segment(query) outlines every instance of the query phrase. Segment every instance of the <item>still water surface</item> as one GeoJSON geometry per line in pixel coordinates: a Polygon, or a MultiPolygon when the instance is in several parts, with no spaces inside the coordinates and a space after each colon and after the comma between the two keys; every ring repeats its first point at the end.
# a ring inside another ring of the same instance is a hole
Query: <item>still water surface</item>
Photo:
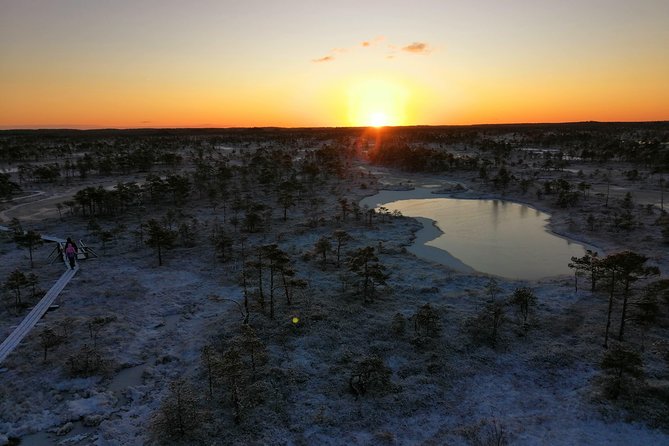
{"type": "MultiPolygon", "coordinates": [[[[388,209],[400,211],[404,216],[417,217],[426,227],[417,234],[417,238],[410,250],[418,256],[445,264],[457,270],[466,272],[472,270],[513,279],[533,280],[545,277],[572,273],[567,265],[571,257],[584,255],[586,249],[597,251],[597,249],[556,235],[547,230],[549,215],[526,205],[500,200],[482,199],[425,198],[391,201],[382,205],[388,209]],[[433,229],[429,220],[433,221],[442,233],[433,229]]],[[[362,203],[374,206],[383,202],[382,197],[375,196],[362,203]]]]}

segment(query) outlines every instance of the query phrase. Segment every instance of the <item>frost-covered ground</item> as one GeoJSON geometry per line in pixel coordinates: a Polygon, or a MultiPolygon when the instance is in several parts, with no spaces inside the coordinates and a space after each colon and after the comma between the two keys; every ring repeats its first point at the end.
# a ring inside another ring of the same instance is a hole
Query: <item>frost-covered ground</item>
{"type": "MultiPolygon", "coordinates": [[[[290,307],[277,298],[277,315],[273,321],[254,307],[250,320],[268,349],[273,387],[263,406],[249,412],[238,426],[232,422],[229,408],[223,409],[224,419],[206,419],[206,438],[196,436],[183,443],[323,445],[360,444],[491,444],[495,432],[503,431],[510,444],[529,445],[669,444],[669,433],[651,425],[669,414],[652,412],[645,417],[634,416],[603,398],[598,383],[607,297],[574,290],[571,277],[558,277],[531,283],[540,301],[527,336],[517,327],[513,313],[502,327],[500,344],[495,348],[473,340],[466,323],[481,312],[487,300],[488,276],[456,273],[408,254],[406,249],[421,224],[405,217],[376,221],[372,229],[358,222],[327,219],[317,227],[307,227],[295,217],[284,224],[277,211],[271,234],[264,236],[265,242],[277,241],[293,258],[298,277],[308,278],[309,286],[290,307]],[[323,271],[317,256],[309,255],[320,236],[332,234],[335,229],[345,229],[353,238],[347,249],[372,245],[391,277],[374,302],[365,304],[350,292],[342,292],[341,269],[330,262],[323,271]],[[378,355],[392,371],[392,390],[356,397],[349,392],[349,377],[355,364],[370,354],[378,355]],[[436,339],[419,341],[414,336],[411,317],[427,302],[440,314],[441,332],[436,339]],[[403,332],[392,323],[398,312],[407,323],[403,332]]],[[[137,445],[153,442],[149,427],[172,381],[181,377],[205,388],[201,356],[202,346],[223,341],[239,331],[241,321],[237,305],[225,299],[242,300],[238,262],[219,263],[206,239],[215,211],[195,200],[186,211],[199,219],[201,235],[194,247],[179,247],[165,253],[165,265],[158,267],[155,253],[125,232],[103,252],[86,229],[86,222],[69,217],[63,222],[55,216],[31,224],[41,232],[90,240],[98,249],[100,258],[82,262],[81,269],[57,300],[61,307],[47,314],[40,325],[1,366],[7,370],[0,374],[0,445],[6,437],[23,438],[25,444],[58,444],[137,445]],[[94,345],[104,362],[103,371],[87,378],[69,376],[67,359],[87,345],[94,345]],[[38,334],[47,327],[68,335],[65,343],[49,351],[45,362],[38,334]],[[88,327],[93,317],[110,317],[94,339],[88,327]]],[[[569,212],[554,212],[551,229],[609,250],[633,246],[651,256],[667,272],[667,252],[651,242],[589,233],[571,225],[569,212]]],[[[650,366],[647,377],[667,383],[666,365],[661,363],[668,344],[666,328],[649,336],[644,358],[650,366]]],[[[28,270],[26,254],[8,241],[0,243],[0,278],[17,268],[28,270]]],[[[53,247],[45,246],[38,249],[36,271],[43,289],[48,289],[62,271],[62,264],[48,265],[45,259],[53,247]]],[[[407,177],[388,179],[393,172],[378,172],[390,187],[403,188],[407,182],[448,186],[466,178],[407,177]]],[[[23,317],[4,308],[0,314],[0,336],[6,336],[23,317]]],[[[499,280],[504,298],[524,282],[499,280]]],[[[324,189],[325,210],[337,214],[337,202],[324,189]]],[[[354,188],[349,197],[357,200],[373,191],[354,188]]],[[[30,217],[30,206],[23,206],[23,217],[30,217]]]]}

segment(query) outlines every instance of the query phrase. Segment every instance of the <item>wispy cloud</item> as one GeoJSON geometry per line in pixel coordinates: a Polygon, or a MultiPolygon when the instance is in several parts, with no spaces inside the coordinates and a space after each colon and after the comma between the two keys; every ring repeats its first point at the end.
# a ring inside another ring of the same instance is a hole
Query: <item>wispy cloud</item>
{"type": "Polygon", "coordinates": [[[328,55],[317,59],[313,59],[312,62],[319,63],[326,62],[330,62],[335,60],[334,56],[328,55]]]}
{"type": "Polygon", "coordinates": [[[370,47],[381,42],[385,40],[385,36],[378,36],[371,40],[362,41],[360,45],[363,47],[370,47]]]}
{"type": "MultiPolygon", "coordinates": [[[[338,58],[342,54],[354,52],[357,49],[363,48],[367,49],[378,45],[386,40],[385,36],[378,36],[372,39],[365,40],[354,46],[350,47],[339,47],[331,49],[328,55],[316,59],[312,59],[312,62],[318,63],[325,62],[331,62],[335,60],[335,54],[338,58]]],[[[386,54],[385,59],[393,59],[401,52],[405,52],[413,54],[420,54],[425,55],[432,52],[432,47],[426,43],[417,41],[402,47],[388,43],[387,47],[390,51],[390,54],[386,54]]]]}
{"type": "Polygon", "coordinates": [[[403,51],[415,54],[427,54],[431,51],[427,43],[421,42],[414,42],[406,46],[402,47],[402,51],[403,51]]]}

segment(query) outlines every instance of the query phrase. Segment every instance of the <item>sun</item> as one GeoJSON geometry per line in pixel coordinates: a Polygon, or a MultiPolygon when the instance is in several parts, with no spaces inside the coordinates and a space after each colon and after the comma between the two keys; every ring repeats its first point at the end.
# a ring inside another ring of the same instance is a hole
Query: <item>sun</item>
{"type": "Polygon", "coordinates": [[[405,116],[408,97],[408,92],[402,85],[386,80],[373,79],[356,82],[352,84],[348,91],[349,123],[354,126],[365,126],[376,127],[404,125],[406,120],[405,116]]]}
{"type": "Polygon", "coordinates": [[[389,119],[387,115],[383,112],[373,112],[370,116],[368,120],[369,126],[376,127],[383,127],[389,125],[389,119]]]}

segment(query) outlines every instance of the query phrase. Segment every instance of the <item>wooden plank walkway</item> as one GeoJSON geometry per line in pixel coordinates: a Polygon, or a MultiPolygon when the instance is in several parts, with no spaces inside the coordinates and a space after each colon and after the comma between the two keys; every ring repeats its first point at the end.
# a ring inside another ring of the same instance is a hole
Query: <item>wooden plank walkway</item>
{"type": "Polygon", "coordinates": [[[0,345],[0,364],[13,351],[43,316],[56,298],[79,269],[78,265],[73,269],[68,269],[48,291],[40,301],[31,311],[13,332],[0,345]]]}
{"type": "MultiPolygon", "coordinates": [[[[58,237],[47,235],[41,235],[41,238],[46,241],[49,241],[59,243],[65,243],[67,239],[65,239],[58,237]]],[[[9,232],[13,231],[12,230],[12,229],[6,226],[2,225],[0,225],[0,231],[9,232]]]]}
{"type": "MultiPolygon", "coordinates": [[[[77,256],[77,264],[74,269],[69,269],[69,263],[64,255],[60,255],[61,259],[64,263],[67,269],[34,308],[30,312],[19,325],[0,345],[0,365],[6,358],[28,334],[35,326],[48,310],[56,298],[77,272],[79,269],[78,260],[88,258],[89,252],[92,256],[96,257],[95,253],[87,247],[80,240],[80,246],[84,249],[80,249],[77,256]]],[[[55,242],[59,245],[59,249],[58,253],[62,253],[64,249],[64,244],[66,240],[61,238],[42,234],[41,238],[46,241],[55,242]]],[[[0,231],[12,231],[9,227],[0,224],[0,231]]]]}
{"type": "MultiPolygon", "coordinates": [[[[67,269],[45,295],[17,327],[0,345],[0,365],[5,359],[11,353],[36,325],[53,303],[56,298],[76,273],[79,269],[78,264],[73,270],[69,268],[68,260],[62,256],[62,259],[67,269]]],[[[46,241],[58,243],[61,247],[65,243],[65,239],[47,235],[42,235],[41,238],[46,241]]],[[[0,231],[12,231],[9,227],[0,224],[0,231]]]]}
{"type": "Polygon", "coordinates": [[[41,235],[41,238],[46,241],[49,241],[64,244],[66,241],[66,239],[64,239],[57,237],[46,235],[41,235]]]}

